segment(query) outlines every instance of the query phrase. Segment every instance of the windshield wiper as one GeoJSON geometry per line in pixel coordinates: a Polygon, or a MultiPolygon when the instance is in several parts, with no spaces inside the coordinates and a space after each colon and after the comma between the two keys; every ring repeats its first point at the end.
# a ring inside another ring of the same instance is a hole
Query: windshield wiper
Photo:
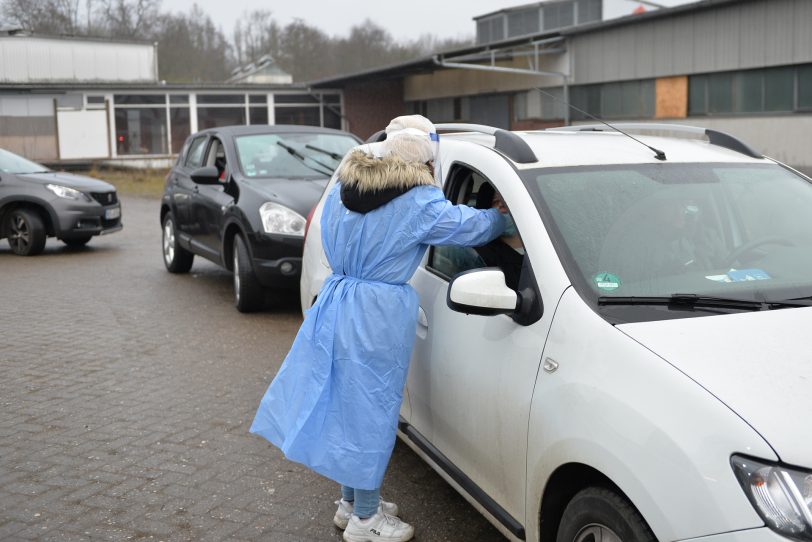
{"type": "Polygon", "coordinates": [[[302,154],[294,148],[279,141],[275,142],[287,151],[291,155],[298,159],[304,166],[323,175],[332,176],[334,169],[327,165],[312,157],[308,157],[302,154]],[[316,167],[311,166],[306,163],[306,159],[310,159],[326,169],[326,172],[316,167]]]}
{"type": "Polygon", "coordinates": [[[694,294],[674,294],[670,296],[655,296],[651,297],[641,296],[602,296],[598,298],[598,305],[651,305],[670,306],[676,308],[722,308],[757,311],[783,308],[812,306],[812,303],[792,300],[782,301],[761,301],[698,295],[694,294]]]}
{"type": "Polygon", "coordinates": [[[306,148],[325,154],[336,160],[341,160],[343,157],[343,155],[336,153],[308,144],[306,144],[305,147],[306,148]]]}

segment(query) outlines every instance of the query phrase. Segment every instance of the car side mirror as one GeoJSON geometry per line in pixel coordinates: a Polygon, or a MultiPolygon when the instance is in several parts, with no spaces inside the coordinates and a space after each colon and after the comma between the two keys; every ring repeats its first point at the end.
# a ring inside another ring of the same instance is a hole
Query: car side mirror
{"type": "Polygon", "coordinates": [[[519,300],[517,293],[506,286],[504,274],[499,268],[481,268],[460,273],[453,278],[448,288],[447,301],[448,307],[457,312],[488,316],[500,314],[511,314],[516,310],[519,300]]]}
{"type": "Polygon", "coordinates": [[[195,169],[191,174],[191,178],[195,183],[205,185],[211,185],[222,184],[219,177],[220,173],[216,166],[205,166],[195,169]]]}

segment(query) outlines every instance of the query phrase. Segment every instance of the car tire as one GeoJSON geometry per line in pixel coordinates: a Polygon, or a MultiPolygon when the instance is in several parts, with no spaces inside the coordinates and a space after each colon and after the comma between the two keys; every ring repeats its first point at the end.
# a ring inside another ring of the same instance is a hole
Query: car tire
{"type": "Polygon", "coordinates": [[[629,501],[615,492],[606,488],[592,487],[581,491],[574,496],[565,509],[559,526],[556,542],[589,542],[601,540],[605,542],[658,542],[641,515],[629,501]]]}
{"type": "Polygon", "coordinates": [[[61,239],[63,243],[65,243],[68,247],[77,248],[84,246],[91,240],[92,236],[84,236],[82,237],[78,237],[63,239],[61,239]]]}
{"type": "Polygon", "coordinates": [[[171,213],[167,213],[164,218],[162,229],[162,244],[163,260],[167,270],[172,273],[186,273],[191,269],[195,255],[180,246],[177,239],[174,219],[171,213]]]}
{"type": "Polygon", "coordinates": [[[253,271],[253,267],[249,252],[242,236],[238,234],[234,237],[233,248],[233,273],[235,306],[242,313],[258,311],[264,305],[264,290],[258,281],[253,271]]]}
{"type": "Polygon", "coordinates": [[[5,230],[9,244],[13,252],[18,255],[25,256],[31,256],[39,254],[43,251],[45,246],[47,237],[44,223],[40,215],[35,211],[30,209],[20,208],[10,212],[6,221],[5,230]]]}

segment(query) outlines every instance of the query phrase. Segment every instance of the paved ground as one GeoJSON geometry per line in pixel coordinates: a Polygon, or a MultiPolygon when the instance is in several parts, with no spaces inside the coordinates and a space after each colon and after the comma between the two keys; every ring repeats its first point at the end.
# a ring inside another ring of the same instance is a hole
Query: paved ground
{"type": "MultiPolygon", "coordinates": [[[[231,305],[231,274],[199,259],[188,276],[172,276],[164,270],[161,259],[157,200],[123,199],[125,231],[93,240],[87,248],[73,251],[50,239],[42,256],[23,258],[12,255],[5,240],[0,246],[0,540],[200,540],[339,541],[341,535],[331,524],[337,490],[333,483],[283,459],[277,450],[247,431],[258,401],[281,363],[301,321],[297,302],[257,315],[240,315],[231,305]]],[[[418,541],[479,542],[503,540],[487,522],[405,446],[398,443],[384,486],[384,496],[400,503],[403,518],[416,524],[418,541]]]]}

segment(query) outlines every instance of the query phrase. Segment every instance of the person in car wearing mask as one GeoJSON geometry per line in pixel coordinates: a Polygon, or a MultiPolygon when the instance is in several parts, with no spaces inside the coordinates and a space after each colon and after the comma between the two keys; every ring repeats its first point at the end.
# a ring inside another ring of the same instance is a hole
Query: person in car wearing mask
{"type": "Polygon", "coordinates": [[[439,139],[430,120],[418,115],[394,118],[387,128],[381,158],[358,150],[349,154],[339,167],[338,182],[325,200],[322,219],[322,243],[333,272],[326,280],[313,307],[308,312],[285,361],[261,401],[251,429],[281,449],[288,459],[301,463],[341,485],[341,497],[334,519],[346,542],[400,542],[412,539],[415,528],[399,519],[397,505],[381,500],[380,486],[395,443],[397,422],[416,328],[418,305],[417,293],[407,284],[429,245],[477,246],[499,237],[505,226],[505,217],[496,209],[479,210],[449,202],[437,184],[439,139]]]}
{"type": "Polygon", "coordinates": [[[507,207],[500,193],[494,189],[490,183],[484,183],[480,188],[477,195],[477,208],[493,207],[503,213],[507,221],[505,229],[501,236],[486,244],[473,249],[486,266],[499,267],[504,273],[506,286],[517,291],[525,253],[523,244],[507,207]]]}

